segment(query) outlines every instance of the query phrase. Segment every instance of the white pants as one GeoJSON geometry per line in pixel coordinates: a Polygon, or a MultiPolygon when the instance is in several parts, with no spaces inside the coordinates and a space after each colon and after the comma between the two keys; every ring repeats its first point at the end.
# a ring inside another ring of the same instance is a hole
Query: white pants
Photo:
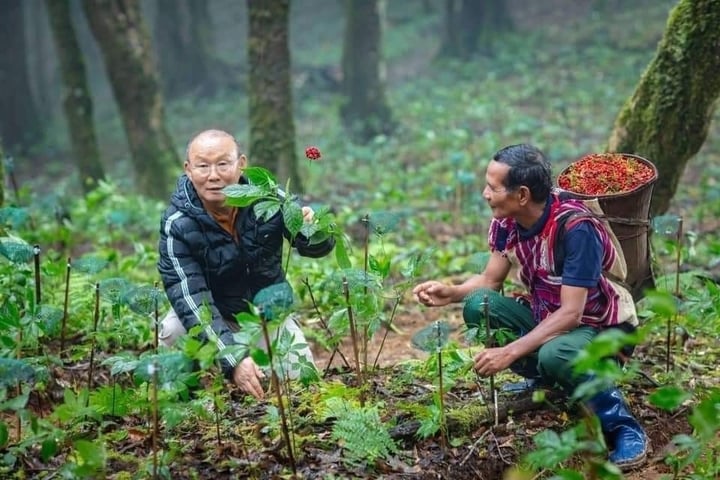
{"type": "MultiPolygon", "coordinates": [[[[283,371],[292,379],[299,378],[300,370],[292,365],[298,363],[299,357],[303,357],[312,364],[315,365],[312,352],[307,343],[304,334],[297,323],[295,315],[290,314],[275,332],[270,334],[276,338],[280,335],[282,331],[287,331],[293,339],[293,345],[304,344],[305,346],[299,349],[293,351],[283,359],[283,371]]],[[[160,330],[158,336],[159,344],[169,348],[176,342],[178,338],[187,333],[174,310],[172,308],[161,321],[160,330]]],[[[258,341],[257,346],[267,352],[267,347],[264,337],[258,341]]],[[[238,325],[234,322],[230,322],[226,321],[227,326],[233,331],[238,331],[238,325]]]]}

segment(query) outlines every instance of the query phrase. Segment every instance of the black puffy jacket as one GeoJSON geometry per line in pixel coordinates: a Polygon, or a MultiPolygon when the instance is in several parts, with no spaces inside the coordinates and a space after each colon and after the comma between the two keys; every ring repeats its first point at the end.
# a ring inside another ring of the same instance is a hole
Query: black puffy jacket
{"type": "MultiPolygon", "coordinates": [[[[207,328],[203,336],[216,341],[219,348],[234,344],[233,336],[224,319],[234,319],[234,314],[248,310],[248,304],[262,288],[285,281],[285,273],[281,270],[283,238],[291,239],[280,212],[266,222],[256,218],[252,207],[240,208],[235,224],[238,242],[206,212],[189,178],[184,174],[178,179],[176,191],[171,195],[171,203],[162,216],[160,232],[158,269],[169,301],[187,331],[200,322],[200,308],[206,304],[212,312],[211,331],[207,328]]],[[[299,254],[308,257],[320,257],[329,253],[335,244],[333,238],[311,245],[303,235],[297,235],[293,243],[299,254]]],[[[220,361],[225,374],[229,376],[237,362],[231,357],[226,357],[220,361]]],[[[244,176],[239,183],[248,183],[244,176]]]]}

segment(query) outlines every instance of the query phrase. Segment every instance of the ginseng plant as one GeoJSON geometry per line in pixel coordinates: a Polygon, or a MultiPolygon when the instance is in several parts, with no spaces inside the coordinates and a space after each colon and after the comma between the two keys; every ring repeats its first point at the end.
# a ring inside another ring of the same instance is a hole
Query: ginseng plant
{"type": "Polygon", "coordinates": [[[450,327],[446,322],[436,321],[435,322],[419,331],[412,337],[411,342],[414,347],[428,353],[434,353],[437,362],[438,378],[438,393],[437,397],[440,415],[441,445],[444,451],[447,446],[447,428],[445,416],[444,400],[443,367],[442,350],[447,343],[449,338],[450,327]]]}
{"type": "MultiPolygon", "coordinates": [[[[269,372],[272,389],[274,393],[281,422],[281,429],[293,475],[297,475],[295,439],[292,421],[292,404],[290,400],[289,379],[291,371],[296,372],[301,379],[306,379],[309,371],[315,371],[314,366],[298,352],[308,346],[304,344],[297,344],[284,327],[286,322],[295,321],[286,316],[294,300],[292,289],[286,282],[264,288],[256,294],[249,312],[240,312],[235,317],[241,329],[233,336],[240,351],[234,353],[242,356],[249,355],[259,368],[269,372]],[[283,393],[288,397],[286,401],[283,397],[283,393]],[[297,361],[292,363],[293,355],[297,361]]],[[[228,352],[220,352],[221,355],[228,352]]]]}

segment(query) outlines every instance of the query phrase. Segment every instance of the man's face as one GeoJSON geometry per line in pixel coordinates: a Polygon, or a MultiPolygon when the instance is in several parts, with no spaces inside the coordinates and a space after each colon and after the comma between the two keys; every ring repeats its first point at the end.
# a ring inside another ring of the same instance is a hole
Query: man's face
{"type": "Polygon", "coordinates": [[[219,208],[224,205],[225,199],[222,189],[226,186],[237,183],[246,164],[246,158],[243,154],[238,157],[237,147],[232,137],[221,135],[213,135],[211,136],[200,136],[192,143],[188,151],[188,158],[185,163],[185,172],[191,181],[204,205],[213,208],[219,208]]]}
{"type": "Polygon", "coordinates": [[[508,191],[504,185],[504,182],[510,170],[510,166],[493,160],[488,165],[485,176],[486,184],[483,192],[483,196],[488,203],[491,209],[493,217],[498,218],[512,217],[518,210],[521,206],[518,201],[516,191],[508,191]]]}

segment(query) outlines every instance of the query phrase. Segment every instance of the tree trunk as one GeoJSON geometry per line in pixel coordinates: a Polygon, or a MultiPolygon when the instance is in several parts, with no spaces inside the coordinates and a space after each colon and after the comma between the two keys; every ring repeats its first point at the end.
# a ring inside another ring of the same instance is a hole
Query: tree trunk
{"type": "MultiPolygon", "coordinates": [[[[4,207],[5,193],[4,189],[5,185],[5,160],[3,148],[1,138],[0,141],[0,207],[4,207]]],[[[0,231],[2,231],[2,227],[0,224],[0,231]]]]}
{"type": "Polygon", "coordinates": [[[513,23],[506,4],[506,0],[445,0],[444,39],[440,52],[440,56],[463,59],[467,59],[478,53],[486,55],[492,55],[494,45],[499,37],[508,32],[513,30],[513,23]]]}
{"type": "Polygon", "coordinates": [[[377,135],[391,133],[395,126],[385,93],[384,76],[384,66],[382,60],[381,6],[378,0],[348,0],[347,20],[342,59],[344,102],[340,109],[340,114],[346,129],[350,132],[353,137],[361,141],[366,141],[377,135]]]}
{"type": "Polygon", "coordinates": [[[29,145],[42,133],[30,86],[27,62],[27,57],[22,0],[2,0],[0,4],[0,44],[3,50],[0,56],[0,120],[0,135],[4,141],[5,147],[12,151],[29,145]]]}
{"type": "Polygon", "coordinates": [[[87,82],[85,66],[71,17],[69,0],[46,0],[51,29],[54,37],[63,80],[63,104],[76,163],[83,191],[88,193],[105,177],[93,123],[93,105],[87,82]]]}
{"type": "Polygon", "coordinates": [[[163,103],[147,29],[141,17],[138,0],[84,0],[83,5],[90,27],[102,53],[114,95],[118,103],[129,144],[139,192],[160,199],[166,199],[173,187],[173,180],[180,170],[181,163],[165,125],[163,103]]]}
{"type": "Polygon", "coordinates": [[[706,138],[720,90],[720,0],[681,0],[670,14],[666,30],[653,59],[644,73],[635,91],[619,113],[607,147],[608,151],[638,154],[657,165],[659,175],[650,210],[651,216],[666,212],[687,162],[699,150],[706,138]]]}
{"type": "Polygon", "coordinates": [[[302,192],[302,184],[298,172],[295,145],[295,133],[290,68],[290,56],[288,40],[289,0],[247,0],[249,23],[248,52],[249,69],[248,86],[249,84],[250,162],[268,168],[282,181],[290,179],[292,191],[296,193],[302,192]]]}
{"type": "Polygon", "coordinates": [[[156,17],[154,32],[155,48],[159,62],[162,84],[166,97],[174,97],[184,95],[201,89],[204,94],[212,93],[215,87],[212,51],[212,31],[210,27],[206,1],[188,0],[158,0],[158,13],[156,17]]]}

